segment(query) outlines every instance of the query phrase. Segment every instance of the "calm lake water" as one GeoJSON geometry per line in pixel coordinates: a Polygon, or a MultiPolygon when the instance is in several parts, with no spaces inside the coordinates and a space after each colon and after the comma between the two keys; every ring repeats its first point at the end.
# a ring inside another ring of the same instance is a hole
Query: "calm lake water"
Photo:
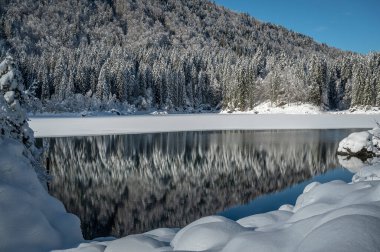
{"type": "Polygon", "coordinates": [[[91,238],[110,235],[118,237],[162,227],[181,227],[203,216],[219,214],[232,219],[237,219],[253,214],[274,210],[283,204],[294,204],[297,197],[311,180],[325,182],[337,179],[351,181],[352,173],[340,166],[336,154],[339,141],[355,130],[282,130],[280,131],[240,131],[184,132],[86,137],[54,138],[42,139],[46,150],[46,164],[53,178],[49,185],[50,193],[63,202],[69,212],[76,214],[81,220],[85,238],[91,238]]]}

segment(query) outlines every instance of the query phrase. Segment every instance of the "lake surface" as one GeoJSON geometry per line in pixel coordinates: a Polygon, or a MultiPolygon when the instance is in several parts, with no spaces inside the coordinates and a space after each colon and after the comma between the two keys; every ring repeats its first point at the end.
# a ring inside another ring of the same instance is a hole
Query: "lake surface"
{"type": "Polygon", "coordinates": [[[84,235],[87,239],[102,236],[114,236],[118,237],[162,227],[181,227],[203,216],[219,214],[235,220],[253,214],[274,210],[283,204],[294,204],[296,198],[310,181],[318,181],[325,182],[337,179],[351,181],[352,173],[340,166],[336,154],[339,141],[355,130],[345,129],[343,130],[302,130],[182,132],[86,137],[52,138],[43,139],[47,166],[53,178],[49,185],[49,192],[63,202],[69,212],[76,214],[81,219],[84,235]]]}

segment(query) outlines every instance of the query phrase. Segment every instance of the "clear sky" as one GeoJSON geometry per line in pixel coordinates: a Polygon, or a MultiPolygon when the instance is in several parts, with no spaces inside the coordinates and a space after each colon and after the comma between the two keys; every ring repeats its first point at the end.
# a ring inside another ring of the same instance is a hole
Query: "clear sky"
{"type": "Polygon", "coordinates": [[[337,48],[363,53],[374,51],[380,52],[380,0],[215,0],[215,3],[222,5],[235,11],[248,13],[252,16],[261,21],[269,22],[283,26],[294,31],[308,35],[314,38],[317,42],[322,42],[337,48]]]}

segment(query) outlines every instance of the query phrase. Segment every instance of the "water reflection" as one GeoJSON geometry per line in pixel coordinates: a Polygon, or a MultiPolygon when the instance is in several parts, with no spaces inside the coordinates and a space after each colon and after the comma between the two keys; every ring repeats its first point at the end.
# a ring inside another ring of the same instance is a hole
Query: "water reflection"
{"type": "Polygon", "coordinates": [[[135,135],[86,137],[56,138],[44,139],[48,163],[53,179],[49,186],[50,193],[62,201],[67,209],[80,217],[85,238],[113,235],[118,237],[133,233],[138,233],[160,227],[181,227],[203,216],[214,214],[232,206],[244,204],[261,195],[280,190],[339,166],[335,155],[338,142],[354,130],[305,130],[303,131],[238,131],[162,133],[135,135]]]}

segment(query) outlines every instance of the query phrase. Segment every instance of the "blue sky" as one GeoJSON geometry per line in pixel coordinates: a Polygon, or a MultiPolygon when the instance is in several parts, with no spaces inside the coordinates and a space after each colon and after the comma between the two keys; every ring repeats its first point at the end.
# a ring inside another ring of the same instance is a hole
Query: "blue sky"
{"type": "Polygon", "coordinates": [[[342,49],[363,53],[367,53],[373,51],[380,51],[380,0],[215,0],[216,3],[224,6],[235,11],[244,12],[248,13],[259,20],[280,25],[297,32],[311,36],[317,41],[342,49]]]}

